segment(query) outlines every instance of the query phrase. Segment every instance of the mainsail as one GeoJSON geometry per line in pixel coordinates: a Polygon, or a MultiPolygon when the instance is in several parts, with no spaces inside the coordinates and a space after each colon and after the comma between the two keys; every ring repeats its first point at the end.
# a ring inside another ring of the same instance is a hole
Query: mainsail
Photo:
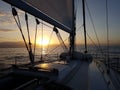
{"type": "Polygon", "coordinates": [[[17,6],[16,7],[21,9],[33,15],[34,16],[39,18],[59,28],[69,33],[71,33],[73,28],[73,0],[2,0],[13,5],[13,6],[17,6]]]}

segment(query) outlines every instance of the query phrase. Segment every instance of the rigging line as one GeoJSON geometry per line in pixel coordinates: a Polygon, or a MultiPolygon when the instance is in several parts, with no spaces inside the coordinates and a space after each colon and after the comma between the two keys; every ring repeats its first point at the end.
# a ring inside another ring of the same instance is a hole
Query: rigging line
{"type": "Polygon", "coordinates": [[[95,26],[93,22],[92,16],[89,8],[87,2],[86,3],[87,8],[90,18],[91,22],[93,26],[93,29],[95,33],[97,41],[98,41],[98,45],[100,46],[100,44],[96,30],[95,26]]]}
{"type": "MultiPolygon", "coordinates": [[[[87,32],[86,33],[88,37],[96,47],[97,47],[97,46],[93,40],[92,39],[87,32]]],[[[81,25],[80,27],[81,29],[83,25],[81,25]]],[[[80,30],[80,29],[79,28],[79,30],[80,30]]]]}
{"type": "Polygon", "coordinates": [[[12,14],[17,25],[20,31],[24,42],[28,52],[29,52],[29,47],[28,49],[27,43],[25,39],[24,35],[22,31],[20,20],[16,10],[13,6],[11,6],[12,10],[12,14]],[[14,17],[17,16],[17,19],[14,17]],[[18,22],[17,20],[18,18],[18,22]]]}
{"type": "Polygon", "coordinates": [[[35,55],[36,43],[37,35],[38,27],[37,27],[40,22],[39,21],[35,16],[36,25],[35,34],[34,47],[34,55],[35,55]]]}
{"type": "Polygon", "coordinates": [[[41,45],[41,57],[40,58],[42,62],[43,60],[43,55],[42,57],[43,47],[43,19],[42,21],[42,28],[41,26],[42,30],[42,34],[41,45]]]}
{"type": "MultiPolygon", "coordinates": [[[[103,53],[104,57],[105,55],[101,50],[95,43],[87,32],[86,33],[88,37],[97,49],[98,51],[99,49],[102,55],[103,53]]],[[[82,25],[81,26],[82,28],[82,25]]]]}
{"type": "Polygon", "coordinates": [[[89,38],[93,44],[97,49],[98,51],[99,49],[99,48],[92,39],[87,32],[88,39],[89,38]]]}
{"type": "Polygon", "coordinates": [[[94,23],[92,17],[91,13],[86,0],[85,0],[86,2],[85,1],[86,5],[90,18],[91,22],[93,26],[93,31],[94,29],[95,34],[99,47],[102,53],[103,51],[101,48],[100,42],[98,37],[94,23]]]}
{"type": "Polygon", "coordinates": [[[107,55],[108,67],[109,69],[109,31],[108,18],[108,0],[106,0],[106,21],[107,33],[107,55]]]}
{"type": "Polygon", "coordinates": [[[102,53],[101,54],[105,56],[105,54],[100,50],[99,45],[98,47],[89,35],[87,32],[88,39],[89,38],[93,44],[97,49],[98,50],[102,53]]]}
{"type": "Polygon", "coordinates": [[[51,33],[49,41],[48,46],[46,51],[48,52],[48,51],[50,44],[52,36],[54,31],[51,32],[53,33],[51,33]]]}
{"type": "MultiPolygon", "coordinates": [[[[59,46],[61,45],[57,46],[48,52],[48,54],[49,54],[55,50],[59,47],[61,47],[59,46]]],[[[67,39],[67,38],[63,41],[65,42],[67,39]]]]}
{"type": "Polygon", "coordinates": [[[45,24],[43,21],[41,22],[40,23],[48,27],[53,29],[53,27],[49,25],[45,24]]]}
{"type": "Polygon", "coordinates": [[[59,46],[57,46],[48,52],[45,56],[47,56],[51,53],[55,51],[55,50],[61,46],[60,44],[59,46]]]}
{"type": "Polygon", "coordinates": [[[94,45],[94,46],[98,48],[98,47],[89,35],[87,32],[88,39],[89,38],[94,45]]]}
{"type": "Polygon", "coordinates": [[[75,9],[76,16],[77,18],[79,6],[80,2],[80,0],[77,0],[76,3],[76,11],[75,9]]]}
{"type": "Polygon", "coordinates": [[[53,29],[54,26],[52,25],[53,26],[48,25],[45,23],[44,22],[46,21],[42,22],[44,21],[40,22],[42,24],[52,29],[53,29]]]}
{"type": "Polygon", "coordinates": [[[29,44],[29,48],[30,52],[32,52],[31,43],[30,35],[29,30],[28,20],[28,16],[26,12],[25,13],[25,19],[27,28],[28,36],[29,44]]]}
{"type": "Polygon", "coordinates": [[[58,38],[60,42],[60,44],[63,48],[64,50],[68,52],[68,48],[67,47],[62,39],[61,35],[60,34],[59,32],[58,35],[59,37],[58,38]]]}
{"type": "Polygon", "coordinates": [[[66,50],[68,53],[68,49],[65,44],[57,28],[55,27],[54,26],[53,31],[55,31],[55,32],[60,43],[60,44],[66,53],[66,50]]]}
{"type": "Polygon", "coordinates": [[[75,7],[76,5],[75,11],[76,16],[77,15],[78,7],[78,0],[76,0],[75,7]]]}
{"type": "Polygon", "coordinates": [[[29,30],[28,20],[28,16],[26,12],[25,13],[25,18],[27,29],[28,35],[29,45],[28,43],[29,47],[29,58],[31,62],[31,65],[34,66],[34,55],[33,54],[31,44],[32,46],[31,42],[29,30]]]}
{"type": "Polygon", "coordinates": [[[48,55],[59,47],[61,47],[59,46],[61,45],[57,46],[53,49],[49,51],[46,55],[47,56],[48,55]]]}
{"type": "Polygon", "coordinates": [[[76,31],[77,31],[83,27],[83,23],[79,28],[76,29],[76,31]]]}

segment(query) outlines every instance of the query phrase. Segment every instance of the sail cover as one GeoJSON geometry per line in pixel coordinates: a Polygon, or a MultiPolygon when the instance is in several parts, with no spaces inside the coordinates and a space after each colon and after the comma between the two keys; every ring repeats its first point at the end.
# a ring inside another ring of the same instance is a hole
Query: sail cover
{"type": "Polygon", "coordinates": [[[72,31],[73,25],[72,21],[73,23],[73,0],[2,0],[5,1],[25,11],[45,21],[62,29],[67,32],[71,33],[72,31]]]}

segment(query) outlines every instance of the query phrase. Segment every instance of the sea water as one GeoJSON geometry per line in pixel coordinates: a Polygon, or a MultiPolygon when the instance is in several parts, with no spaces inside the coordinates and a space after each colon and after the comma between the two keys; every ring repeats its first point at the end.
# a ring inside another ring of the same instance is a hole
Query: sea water
{"type": "MultiPolygon", "coordinates": [[[[0,48],[0,68],[9,67],[14,64],[25,64],[30,62],[29,57],[29,56],[28,52],[26,48],[0,48]]],[[[48,61],[57,60],[59,55],[60,55],[61,52],[63,52],[63,48],[62,50],[58,45],[57,47],[55,46],[53,47],[52,47],[48,49],[44,47],[42,48],[36,48],[35,53],[35,61],[41,61],[41,59],[44,61],[48,61]]]]}
{"type": "MultiPolygon", "coordinates": [[[[26,48],[0,48],[0,68],[9,67],[13,64],[23,64],[28,63],[30,62],[28,53],[26,48]]],[[[40,61],[42,59],[43,61],[47,61],[58,60],[59,58],[60,53],[64,52],[62,48],[60,47],[53,47],[48,50],[47,48],[40,49],[42,48],[36,48],[35,57],[35,61],[40,61]]],[[[100,61],[101,57],[103,59],[106,54],[107,50],[106,52],[106,48],[104,45],[102,48],[102,52],[93,46],[88,46],[88,51],[90,52],[87,52],[93,55],[93,58],[97,58],[95,57],[99,58],[100,61]]],[[[110,58],[118,58],[120,61],[120,46],[110,46],[109,52],[110,56],[110,58]]],[[[84,52],[84,46],[77,46],[76,50],[77,48],[77,52],[78,51],[84,52]]]]}

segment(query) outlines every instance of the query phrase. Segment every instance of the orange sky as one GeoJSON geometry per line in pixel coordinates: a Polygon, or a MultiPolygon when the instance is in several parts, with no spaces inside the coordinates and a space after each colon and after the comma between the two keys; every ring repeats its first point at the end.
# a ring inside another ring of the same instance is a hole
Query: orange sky
{"type": "MultiPolygon", "coordinates": [[[[19,42],[23,41],[19,30],[13,18],[11,13],[11,9],[10,5],[7,4],[2,1],[0,1],[0,43],[5,42],[19,42]]],[[[39,45],[41,44],[42,32],[43,29],[43,34],[44,34],[43,39],[44,45],[47,45],[49,43],[53,45],[54,44],[59,44],[58,38],[56,36],[55,32],[53,33],[51,41],[50,40],[50,36],[52,32],[52,28],[47,27],[44,24],[42,29],[42,25],[41,23],[38,27],[37,44],[39,45]]],[[[120,20],[119,18],[115,18],[113,19],[109,19],[112,21],[108,24],[110,24],[109,39],[110,44],[115,44],[120,45],[120,26],[120,20]],[[112,23],[113,22],[115,23],[112,23]]],[[[97,18],[99,18],[94,20],[96,30],[99,38],[99,42],[102,44],[106,44],[106,27],[104,21],[105,23],[105,15],[104,17],[102,16],[101,18],[101,14],[99,17],[98,13],[94,13],[93,16],[97,18]]],[[[79,44],[84,44],[84,36],[83,27],[81,28],[79,28],[82,25],[82,18],[77,18],[77,22],[76,39],[76,43],[79,44]],[[79,29],[78,31],[78,27],[79,29]]],[[[35,27],[35,18],[33,16],[29,15],[29,22],[30,34],[32,43],[34,43],[35,27]]],[[[88,14],[86,19],[89,20],[86,22],[87,26],[87,32],[94,42],[97,43],[97,39],[96,39],[94,31],[90,21],[88,14]]],[[[20,10],[18,10],[21,22],[21,27],[22,25],[23,32],[26,38],[26,41],[28,41],[27,34],[27,32],[24,17],[24,12],[20,10]]],[[[69,34],[61,30],[59,30],[61,35],[63,39],[63,40],[67,39],[66,41],[67,45],[68,43],[69,34]]],[[[93,44],[89,38],[87,35],[87,43],[89,44],[93,44]]],[[[81,10],[77,9],[80,11],[76,14],[78,14],[78,16],[82,17],[81,10]]],[[[50,25],[44,22],[46,24],[49,26],[54,27],[50,25]]],[[[92,9],[92,4],[91,7],[90,5],[91,9],[92,9]]],[[[89,12],[87,11],[86,11],[87,13],[89,12]]],[[[120,15],[120,13],[117,14],[120,15]]],[[[115,16],[117,17],[116,14],[115,16]]],[[[98,2],[97,4],[99,4],[98,2]]],[[[102,6],[101,8],[103,8],[102,6]]],[[[91,12],[93,12],[92,10],[91,12]]],[[[103,12],[102,10],[101,12],[103,12]]],[[[111,17],[113,17],[112,15],[111,17]]]]}

